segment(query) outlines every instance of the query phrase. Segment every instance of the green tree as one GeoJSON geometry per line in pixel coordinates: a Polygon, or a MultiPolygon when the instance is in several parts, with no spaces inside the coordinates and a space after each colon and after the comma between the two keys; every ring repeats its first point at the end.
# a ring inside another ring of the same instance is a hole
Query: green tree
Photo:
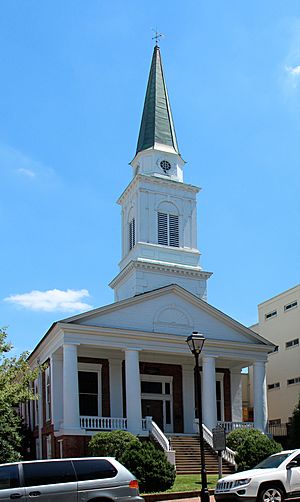
{"type": "Polygon", "coordinates": [[[239,471],[251,469],[270,455],[281,451],[282,449],[281,445],[257,429],[237,429],[230,433],[227,438],[227,446],[236,452],[236,456],[235,458],[239,471]]]}
{"type": "Polygon", "coordinates": [[[300,394],[298,402],[295,407],[293,412],[290,427],[290,444],[291,448],[300,448],[300,394]]]}
{"type": "Polygon", "coordinates": [[[0,328],[0,463],[16,461],[21,457],[22,442],[24,437],[24,428],[21,417],[17,413],[16,409],[20,403],[25,402],[29,399],[35,399],[30,384],[37,376],[39,369],[32,371],[27,361],[28,353],[24,352],[19,356],[9,356],[8,354],[13,348],[12,344],[7,341],[7,332],[5,328],[0,328]]]}

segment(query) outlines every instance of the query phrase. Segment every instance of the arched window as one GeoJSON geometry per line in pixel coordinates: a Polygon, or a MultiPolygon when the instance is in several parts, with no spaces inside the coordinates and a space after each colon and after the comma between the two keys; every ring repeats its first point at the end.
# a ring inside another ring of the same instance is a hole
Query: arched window
{"type": "Polygon", "coordinates": [[[164,202],[159,205],[158,212],[158,244],[175,247],[179,247],[179,219],[178,212],[176,206],[168,202],[164,202]]]}

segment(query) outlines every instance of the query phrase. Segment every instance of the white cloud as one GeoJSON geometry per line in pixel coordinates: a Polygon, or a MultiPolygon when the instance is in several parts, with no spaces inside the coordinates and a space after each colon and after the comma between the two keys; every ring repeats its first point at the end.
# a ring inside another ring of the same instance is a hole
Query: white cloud
{"type": "Polygon", "coordinates": [[[84,289],[80,290],[71,290],[69,289],[65,291],[56,289],[52,289],[54,290],[42,291],[35,290],[28,293],[11,295],[5,298],[4,300],[10,303],[18,305],[26,309],[36,311],[55,312],[53,311],[66,312],[80,312],[91,309],[93,307],[87,303],[82,302],[81,300],[90,296],[88,290],[84,289]]]}
{"type": "Polygon", "coordinates": [[[291,75],[300,75],[300,65],[298,65],[293,67],[291,66],[287,66],[286,69],[291,75]]]}
{"type": "Polygon", "coordinates": [[[52,183],[56,180],[57,176],[54,170],[46,166],[41,162],[33,158],[19,150],[2,143],[0,143],[0,170],[6,171],[11,174],[21,175],[28,178],[39,180],[43,182],[52,183]]]}
{"type": "Polygon", "coordinates": [[[35,172],[29,169],[25,168],[20,168],[16,170],[18,171],[17,172],[30,178],[34,178],[36,176],[35,172]]]}

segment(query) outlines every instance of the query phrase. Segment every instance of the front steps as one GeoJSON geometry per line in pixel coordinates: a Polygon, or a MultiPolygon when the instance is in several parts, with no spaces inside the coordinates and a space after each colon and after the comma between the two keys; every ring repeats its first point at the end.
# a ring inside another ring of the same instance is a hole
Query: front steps
{"type": "MultiPolygon", "coordinates": [[[[169,438],[172,450],[175,450],[176,468],[176,474],[200,474],[200,443],[199,436],[189,436],[185,435],[183,436],[170,436],[169,438]]],[[[218,459],[217,454],[205,441],[205,462],[207,474],[218,474],[218,459]]],[[[233,466],[223,459],[222,460],[222,473],[225,475],[233,473],[235,470],[233,466]]]]}

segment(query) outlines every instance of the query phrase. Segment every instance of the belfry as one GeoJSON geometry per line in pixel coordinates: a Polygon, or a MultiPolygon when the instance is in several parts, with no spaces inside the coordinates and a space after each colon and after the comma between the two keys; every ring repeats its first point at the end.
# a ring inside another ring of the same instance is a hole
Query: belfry
{"type": "Polygon", "coordinates": [[[120,272],[110,285],[114,289],[116,301],[127,298],[171,284],[177,284],[199,297],[206,300],[206,282],[212,273],[203,271],[199,264],[200,253],[197,247],[197,215],[196,196],[199,191],[197,187],[184,183],[183,176],[185,162],[180,155],[167,90],[159,47],[157,44],[154,48],[143,111],[135,157],[131,162],[133,178],[117,202],[122,206],[122,258],[120,264],[120,272]]]}

